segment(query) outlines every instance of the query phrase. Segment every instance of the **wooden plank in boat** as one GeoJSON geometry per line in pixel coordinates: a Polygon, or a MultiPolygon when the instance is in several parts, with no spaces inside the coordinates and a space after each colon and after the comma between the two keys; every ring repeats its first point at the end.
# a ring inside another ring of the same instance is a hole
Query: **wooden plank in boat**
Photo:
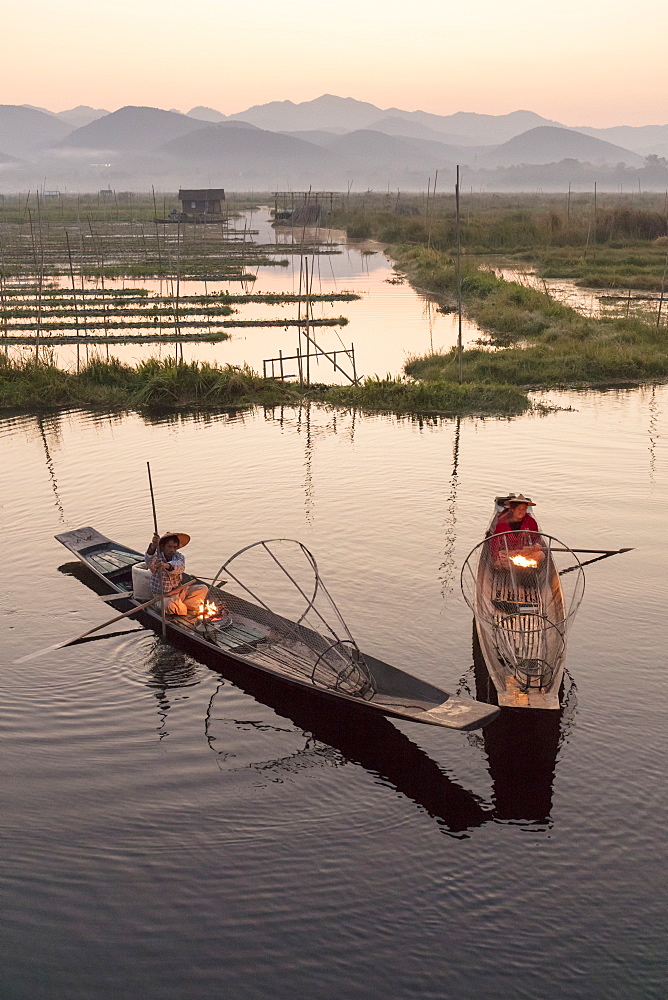
{"type": "Polygon", "coordinates": [[[266,639],[266,635],[256,630],[250,628],[246,626],[241,626],[233,623],[217,631],[216,638],[217,643],[229,649],[233,649],[242,646],[254,645],[259,641],[266,639]]]}
{"type": "Polygon", "coordinates": [[[236,649],[246,646],[252,646],[268,638],[266,633],[243,624],[233,622],[222,627],[217,627],[215,622],[211,622],[211,630],[213,634],[208,635],[206,630],[202,628],[200,619],[189,616],[169,615],[168,621],[175,622],[190,628],[201,638],[208,639],[222,648],[230,650],[236,649]]]}

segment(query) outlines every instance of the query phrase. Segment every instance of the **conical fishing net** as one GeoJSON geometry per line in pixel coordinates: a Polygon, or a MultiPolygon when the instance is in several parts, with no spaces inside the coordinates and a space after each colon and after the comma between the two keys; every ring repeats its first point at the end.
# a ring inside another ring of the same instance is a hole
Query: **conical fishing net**
{"type": "Polygon", "coordinates": [[[584,590],[584,573],[576,555],[554,537],[533,531],[518,531],[491,535],[472,550],[462,567],[461,584],[463,596],[474,614],[479,630],[488,636],[501,662],[513,672],[524,689],[549,687],[563,656],[567,630],[581,602],[584,590]]]}
{"type": "MultiPolygon", "coordinates": [[[[367,699],[377,691],[373,677],[339,610],[324,584],[314,557],[302,543],[288,539],[271,539],[257,542],[239,551],[223,564],[210,591],[233,619],[235,629],[247,618],[250,624],[248,642],[236,649],[259,665],[264,665],[301,681],[309,679],[315,686],[367,699]],[[222,591],[217,585],[224,579],[229,581],[222,591]],[[262,630],[256,634],[253,626],[262,630]]],[[[220,637],[225,639],[225,630],[218,629],[220,637]]],[[[216,634],[213,622],[209,634],[216,634]]]]}

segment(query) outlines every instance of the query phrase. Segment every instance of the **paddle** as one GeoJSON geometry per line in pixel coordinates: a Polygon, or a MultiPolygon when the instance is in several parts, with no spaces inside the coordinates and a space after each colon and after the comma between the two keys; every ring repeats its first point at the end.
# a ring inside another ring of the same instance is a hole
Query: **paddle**
{"type": "Polygon", "coordinates": [[[631,548],[622,548],[618,550],[579,549],[574,549],[554,547],[550,551],[569,552],[573,552],[577,554],[598,554],[606,556],[623,553],[634,550],[631,548]]]}
{"type": "Polygon", "coordinates": [[[595,554],[595,558],[587,560],[584,562],[567,568],[559,572],[560,576],[578,569],[584,566],[600,561],[616,554],[622,554],[633,550],[633,548],[624,548],[617,550],[600,550],[574,549],[554,548],[550,551],[560,551],[565,552],[570,551],[574,553],[591,553],[595,554]]]}
{"type": "Polygon", "coordinates": [[[37,658],[47,653],[73,644],[102,629],[107,626],[132,615],[152,605],[161,600],[162,595],[158,594],[148,601],[122,614],[118,615],[103,623],[77,636],[24,656],[14,662],[18,664],[37,658]]]}

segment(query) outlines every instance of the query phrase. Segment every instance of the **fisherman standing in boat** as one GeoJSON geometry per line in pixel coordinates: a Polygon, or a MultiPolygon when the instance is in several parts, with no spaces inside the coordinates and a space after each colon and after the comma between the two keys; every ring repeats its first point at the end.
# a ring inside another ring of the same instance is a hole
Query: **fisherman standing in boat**
{"type": "Polygon", "coordinates": [[[185,558],[178,550],[188,544],[190,536],[184,533],[168,532],[161,536],[156,533],[147,549],[145,557],[147,567],[151,574],[150,582],[152,592],[157,595],[162,593],[166,613],[174,615],[197,614],[207,596],[208,590],[206,586],[195,582],[182,584],[182,576],[185,569],[185,558]]]}
{"type": "MultiPolygon", "coordinates": [[[[536,569],[544,560],[545,554],[541,544],[538,524],[528,512],[528,507],[536,506],[534,502],[522,494],[511,494],[503,501],[506,509],[499,517],[492,533],[490,547],[495,566],[499,569],[508,569],[511,559],[514,563],[519,557],[534,565],[524,567],[536,569]]],[[[520,561],[519,568],[524,565],[520,561]]]]}

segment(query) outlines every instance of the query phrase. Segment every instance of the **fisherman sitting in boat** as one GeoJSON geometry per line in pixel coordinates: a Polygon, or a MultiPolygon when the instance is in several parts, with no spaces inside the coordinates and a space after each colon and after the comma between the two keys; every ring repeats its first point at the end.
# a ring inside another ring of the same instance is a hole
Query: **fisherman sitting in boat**
{"type": "Polygon", "coordinates": [[[499,517],[495,526],[489,543],[494,564],[497,569],[508,569],[512,567],[522,569],[535,569],[543,562],[545,555],[540,539],[538,524],[528,512],[528,507],[532,507],[536,504],[522,494],[511,494],[504,502],[506,509],[499,517]]]}
{"type": "Polygon", "coordinates": [[[152,593],[165,595],[163,599],[166,613],[174,615],[197,614],[207,595],[208,589],[205,585],[195,582],[182,584],[182,576],[185,569],[185,559],[178,550],[188,544],[190,536],[184,533],[170,532],[160,536],[156,533],[147,549],[145,557],[147,567],[151,574],[150,581],[152,593]]]}

